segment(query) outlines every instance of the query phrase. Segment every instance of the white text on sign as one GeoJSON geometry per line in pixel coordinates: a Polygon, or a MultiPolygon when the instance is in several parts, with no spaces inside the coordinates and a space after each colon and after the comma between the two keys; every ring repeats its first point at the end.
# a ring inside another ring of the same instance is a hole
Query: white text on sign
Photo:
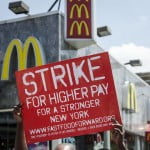
{"type": "Polygon", "coordinates": [[[94,65],[94,61],[95,62],[102,58],[99,56],[93,56],[93,57],[82,60],[80,63],[73,62],[70,64],[61,65],[61,64],[53,66],[53,67],[36,70],[35,72],[29,72],[24,74],[22,78],[23,82],[23,83],[26,87],[24,92],[25,92],[26,95],[31,96],[37,94],[39,91],[36,81],[34,80],[38,75],[42,85],[44,91],[48,91],[49,89],[48,85],[47,87],[46,77],[47,71],[52,77],[52,83],[55,89],[58,89],[58,84],[62,84],[60,85],[64,87],[75,85],[79,85],[80,83],[80,79],[84,80],[84,82],[88,83],[92,81],[103,80],[105,79],[105,76],[101,74],[98,75],[100,76],[95,76],[95,71],[96,73],[98,69],[100,71],[101,66],[99,65],[94,65]],[[87,70],[88,68],[88,73],[89,74],[85,73],[87,70]],[[30,81],[28,81],[28,78],[30,78],[30,81]],[[26,88],[29,87],[30,87],[30,89],[26,88]],[[31,79],[32,77],[32,81],[31,79]]]}

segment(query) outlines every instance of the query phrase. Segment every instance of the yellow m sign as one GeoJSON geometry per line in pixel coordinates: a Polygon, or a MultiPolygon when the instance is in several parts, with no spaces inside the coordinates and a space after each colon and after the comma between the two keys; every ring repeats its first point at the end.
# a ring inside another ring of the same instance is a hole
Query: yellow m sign
{"type": "Polygon", "coordinates": [[[123,101],[123,109],[129,110],[131,112],[137,112],[137,101],[136,88],[134,84],[134,83],[129,82],[125,82],[125,85],[123,87],[123,95],[122,93],[123,101]]]}
{"type": "Polygon", "coordinates": [[[133,83],[129,83],[128,92],[127,105],[128,108],[133,112],[137,112],[137,102],[136,89],[134,84],[133,83]]]}
{"type": "MultiPolygon", "coordinates": [[[[88,0],[84,0],[87,2],[88,2],[88,0]]],[[[73,0],[70,0],[71,3],[73,0]]],[[[82,0],[77,0],[80,1],[82,0]]]]}
{"type": "Polygon", "coordinates": [[[87,7],[86,8],[85,4],[81,4],[80,6],[76,4],[74,4],[71,9],[70,14],[70,19],[74,18],[73,17],[73,13],[74,15],[75,13],[74,14],[75,10],[76,9],[78,17],[81,18],[82,12],[82,10],[84,10],[86,18],[88,19],[89,17],[89,15],[87,7]]]}
{"type": "Polygon", "coordinates": [[[74,21],[71,26],[70,31],[70,36],[72,36],[74,31],[75,26],[76,26],[78,35],[81,35],[83,26],[84,26],[86,32],[86,36],[89,36],[90,33],[89,32],[87,24],[85,21],[81,21],[80,24],[78,21],[74,21]]]}
{"type": "Polygon", "coordinates": [[[35,60],[35,65],[37,66],[45,64],[45,60],[43,54],[42,49],[38,40],[34,37],[31,36],[27,38],[23,46],[22,42],[18,39],[16,39],[12,40],[8,46],[4,57],[2,69],[1,80],[9,80],[9,76],[10,64],[12,62],[10,62],[13,51],[16,50],[17,52],[18,66],[18,70],[22,70],[27,68],[27,59],[29,51],[30,44],[33,48],[33,49],[35,60]]]}

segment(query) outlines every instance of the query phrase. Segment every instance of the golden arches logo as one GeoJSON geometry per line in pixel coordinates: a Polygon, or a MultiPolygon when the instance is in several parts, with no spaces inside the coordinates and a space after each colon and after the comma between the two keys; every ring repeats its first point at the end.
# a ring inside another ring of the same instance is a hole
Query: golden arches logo
{"type": "Polygon", "coordinates": [[[87,24],[85,21],[81,21],[80,24],[78,21],[74,21],[71,26],[70,31],[70,36],[72,36],[74,31],[75,26],[76,26],[78,35],[81,35],[81,31],[83,30],[81,30],[83,27],[83,25],[86,31],[86,36],[89,36],[89,32],[87,24]]]}
{"type": "Polygon", "coordinates": [[[69,18],[70,17],[71,20],[73,17],[73,16],[75,9],[76,9],[78,17],[81,18],[82,9],[83,10],[84,10],[86,18],[88,19],[89,17],[89,15],[87,7],[86,8],[85,4],[81,4],[80,6],[76,4],[74,4],[71,9],[70,14],[69,18]]]}
{"type": "Polygon", "coordinates": [[[45,60],[42,52],[42,49],[38,40],[34,37],[30,36],[31,37],[28,37],[23,46],[22,42],[18,39],[15,39],[11,41],[7,48],[4,58],[2,69],[1,80],[8,80],[9,78],[10,62],[12,54],[14,50],[14,48],[16,48],[18,61],[18,70],[22,70],[27,68],[27,58],[29,50],[30,45],[32,45],[35,58],[35,62],[36,66],[43,65],[45,60]]]}
{"type": "MultiPolygon", "coordinates": [[[[85,0],[87,2],[90,0],[85,0]]],[[[71,3],[73,0],[70,0],[71,3]]],[[[80,1],[82,0],[77,0],[79,1],[80,1]]],[[[75,0],[75,1],[76,1],[76,0],[75,0]]]]}
{"type": "Polygon", "coordinates": [[[132,112],[137,112],[137,102],[136,89],[134,84],[133,83],[129,83],[128,88],[127,104],[127,108],[132,112]]]}

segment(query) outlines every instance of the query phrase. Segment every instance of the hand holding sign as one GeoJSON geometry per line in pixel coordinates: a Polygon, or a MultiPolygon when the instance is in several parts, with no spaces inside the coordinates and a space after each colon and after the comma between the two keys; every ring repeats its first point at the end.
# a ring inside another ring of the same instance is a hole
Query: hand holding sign
{"type": "Polygon", "coordinates": [[[26,150],[28,149],[27,146],[25,137],[23,128],[22,119],[22,112],[21,114],[22,110],[21,112],[22,106],[20,104],[15,106],[14,107],[13,114],[14,118],[17,122],[17,128],[15,142],[15,150],[26,150]]]}
{"type": "Polygon", "coordinates": [[[83,135],[89,133],[93,133],[107,130],[112,129],[112,124],[111,119],[116,118],[120,122],[121,122],[115,89],[110,65],[108,53],[104,53],[98,54],[67,60],[33,68],[17,72],[16,73],[16,77],[19,96],[21,102],[24,103],[23,116],[23,121],[25,129],[25,133],[27,138],[27,142],[30,143],[66,137],[71,136],[83,135]]]}
{"type": "Polygon", "coordinates": [[[112,120],[113,124],[112,124],[114,128],[112,131],[112,138],[111,138],[114,143],[116,144],[119,149],[120,150],[127,150],[127,149],[124,142],[124,128],[123,127],[117,120],[113,119],[112,120]]]}

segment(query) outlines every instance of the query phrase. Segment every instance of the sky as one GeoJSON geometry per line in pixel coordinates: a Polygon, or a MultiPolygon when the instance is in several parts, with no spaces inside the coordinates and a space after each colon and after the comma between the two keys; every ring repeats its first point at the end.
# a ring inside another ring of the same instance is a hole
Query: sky
{"type": "MultiPolygon", "coordinates": [[[[125,66],[129,69],[134,72],[150,72],[150,34],[150,0],[124,0],[126,1],[118,0],[93,0],[94,4],[94,18],[95,28],[107,25],[111,29],[112,35],[104,37],[95,37],[95,39],[102,48],[107,51],[121,63],[123,64],[127,62],[132,59],[140,59],[143,65],[141,67],[137,67],[125,66]]],[[[23,0],[30,8],[30,15],[42,13],[47,12],[50,7],[55,0],[23,0]]],[[[11,19],[24,16],[26,15],[16,15],[11,12],[8,8],[8,3],[16,0],[0,0],[0,21],[11,19]]],[[[66,0],[61,0],[61,5],[60,10],[64,13],[64,1],[66,0]]],[[[57,8],[57,4],[54,9],[55,11],[57,8]]]]}

